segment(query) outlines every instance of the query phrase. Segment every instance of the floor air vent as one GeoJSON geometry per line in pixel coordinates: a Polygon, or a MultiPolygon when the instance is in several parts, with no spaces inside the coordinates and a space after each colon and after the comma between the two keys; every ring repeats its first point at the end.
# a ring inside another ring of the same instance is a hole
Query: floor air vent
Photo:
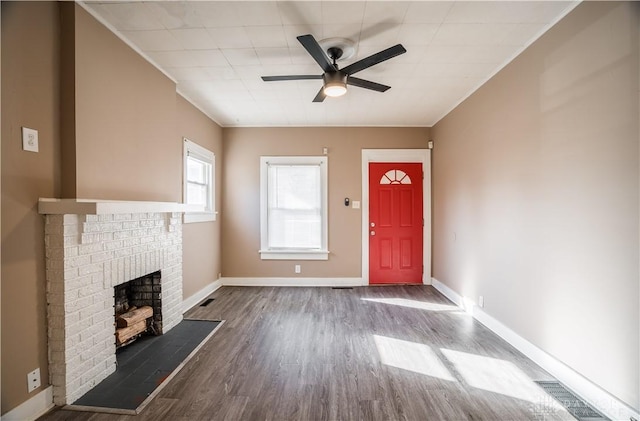
{"type": "Polygon", "coordinates": [[[209,298],[207,299],[200,304],[200,306],[207,306],[216,299],[210,298],[209,298]]]}
{"type": "Polygon", "coordinates": [[[580,421],[610,421],[610,420],[581,399],[559,382],[555,381],[535,381],[538,385],[562,405],[566,408],[568,412],[580,421]]]}
{"type": "Polygon", "coordinates": [[[332,287],[332,289],[353,289],[353,287],[332,287]]]}

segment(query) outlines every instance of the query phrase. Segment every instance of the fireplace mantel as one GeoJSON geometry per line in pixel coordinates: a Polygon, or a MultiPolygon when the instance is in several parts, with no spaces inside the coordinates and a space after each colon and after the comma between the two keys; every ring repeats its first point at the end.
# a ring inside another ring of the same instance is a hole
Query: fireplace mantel
{"type": "Polygon", "coordinates": [[[46,214],[57,215],[66,214],[89,215],[123,214],[128,213],[151,213],[196,212],[203,212],[204,208],[200,206],[171,202],[132,201],[79,199],[68,199],[40,198],[38,204],[38,210],[40,214],[46,214]]]}

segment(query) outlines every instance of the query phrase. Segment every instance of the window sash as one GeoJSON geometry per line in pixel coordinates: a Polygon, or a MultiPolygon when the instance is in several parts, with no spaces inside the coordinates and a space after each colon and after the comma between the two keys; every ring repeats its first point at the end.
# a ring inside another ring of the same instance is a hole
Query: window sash
{"type": "Polygon", "coordinates": [[[205,184],[209,184],[209,176],[210,168],[211,164],[202,159],[200,159],[192,154],[188,154],[187,159],[187,181],[193,183],[205,184]]]}

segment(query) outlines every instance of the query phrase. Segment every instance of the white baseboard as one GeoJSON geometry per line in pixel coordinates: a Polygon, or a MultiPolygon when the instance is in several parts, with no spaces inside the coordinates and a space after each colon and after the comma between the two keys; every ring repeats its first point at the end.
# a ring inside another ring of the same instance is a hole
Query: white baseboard
{"type": "Polygon", "coordinates": [[[1,418],[4,421],[28,421],[35,420],[50,410],[54,407],[53,398],[53,386],[49,386],[26,401],[10,411],[2,415],[1,418]]]}
{"type": "Polygon", "coordinates": [[[363,279],[358,277],[348,278],[267,278],[265,277],[253,278],[228,277],[230,278],[222,278],[222,284],[225,286],[254,286],[277,287],[350,287],[363,286],[363,279]]]}
{"type": "Polygon", "coordinates": [[[188,298],[183,300],[182,308],[184,313],[199,303],[203,300],[209,295],[215,291],[223,285],[223,284],[220,278],[200,290],[188,298]]]}
{"type": "Polygon", "coordinates": [[[590,404],[612,420],[628,421],[632,418],[640,421],[640,414],[636,411],[576,371],[519,335],[496,319],[489,315],[472,301],[463,297],[436,279],[432,277],[432,285],[447,298],[463,309],[473,317],[521,352],[590,404]]]}
{"type": "Polygon", "coordinates": [[[445,296],[447,298],[458,306],[464,309],[464,304],[461,296],[447,286],[436,279],[432,277],[432,286],[445,296]]]}

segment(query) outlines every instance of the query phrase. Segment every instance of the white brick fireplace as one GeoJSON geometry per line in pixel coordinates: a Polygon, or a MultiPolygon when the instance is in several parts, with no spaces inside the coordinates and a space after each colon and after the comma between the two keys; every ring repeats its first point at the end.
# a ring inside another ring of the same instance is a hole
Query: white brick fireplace
{"type": "Polygon", "coordinates": [[[181,213],[189,208],[182,204],[158,202],[131,202],[41,199],[39,203],[39,212],[45,215],[45,244],[46,250],[49,356],[50,381],[53,386],[54,403],[58,405],[71,404],[116,370],[116,347],[114,333],[114,286],[157,271],[161,271],[162,326],[163,334],[182,321],[182,236],[181,213]]]}

